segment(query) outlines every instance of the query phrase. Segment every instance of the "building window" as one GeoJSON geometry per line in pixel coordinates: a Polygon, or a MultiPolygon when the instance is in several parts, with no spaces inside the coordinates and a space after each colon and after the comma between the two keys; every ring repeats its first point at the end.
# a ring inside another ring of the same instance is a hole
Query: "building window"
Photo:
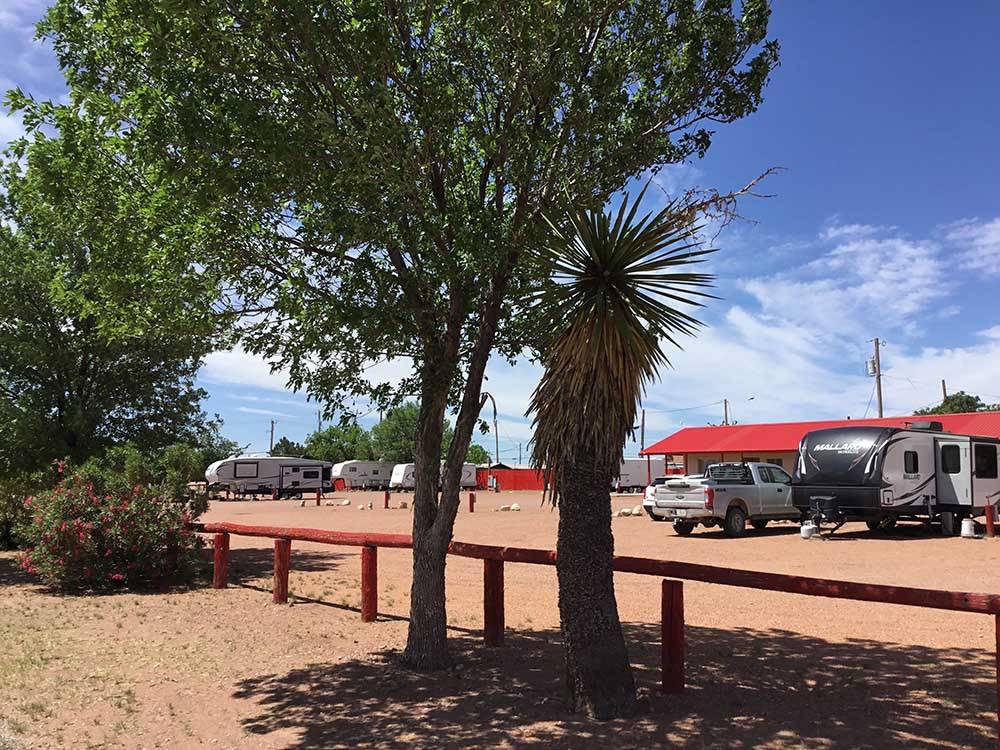
{"type": "Polygon", "coordinates": [[[958,445],[950,444],[941,446],[941,468],[944,473],[953,474],[958,474],[961,470],[961,459],[960,448],[958,445]]]}
{"type": "Polygon", "coordinates": [[[778,466],[783,468],[784,464],[783,463],[783,459],[779,458],[771,458],[767,459],[767,463],[778,466]]]}
{"type": "Polygon", "coordinates": [[[746,457],[742,459],[745,462],[760,462],[760,458],[755,456],[753,457],[746,457]]]}
{"type": "Polygon", "coordinates": [[[974,445],[975,477],[982,479],[994,479],[998,478],[998,466],[997,449],[996,445],[979,444],[974,445]]]}
{"type": "Polygon", "coordinates": [[[907,474],[919,474],[919,459],[916,451],[904,451],[904,472],[907,474]]]}

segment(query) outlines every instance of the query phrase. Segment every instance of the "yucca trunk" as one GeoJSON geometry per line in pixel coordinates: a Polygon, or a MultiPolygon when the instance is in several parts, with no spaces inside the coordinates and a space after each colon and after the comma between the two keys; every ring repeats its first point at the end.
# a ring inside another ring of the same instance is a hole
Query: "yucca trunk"
{"type": "Polygon", "coordinates": [[[636,690],[617,608],[612,568],[614,544],[611,528],[610,468],[596,460],[594,449],[580,447],[562,467],[557,556],[560,619],[565,652],[567,686],[571,710],[602,720],[628,716],[634,712],[636,705],[636,690]]]}

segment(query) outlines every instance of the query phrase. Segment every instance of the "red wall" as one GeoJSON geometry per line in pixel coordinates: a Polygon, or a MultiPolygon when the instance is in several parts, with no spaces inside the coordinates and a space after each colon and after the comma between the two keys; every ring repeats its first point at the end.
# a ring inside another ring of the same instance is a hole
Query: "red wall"
{"type": "MultiPolygon", "coordinates": [[[[515,490],[544,490],[544,479],[541,472],[531,469],[496,469],[491,472],[499,484],[500,491],[515,490]]],[[[477,472],[477,482],[480,489],[488,489],[488,477],[490,472],[486,469],[479,468],[477,472]]]]}

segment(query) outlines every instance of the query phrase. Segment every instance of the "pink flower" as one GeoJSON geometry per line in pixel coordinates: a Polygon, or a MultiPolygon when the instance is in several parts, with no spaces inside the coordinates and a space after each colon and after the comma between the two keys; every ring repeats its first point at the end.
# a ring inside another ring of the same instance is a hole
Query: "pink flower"
{"type": "Polygon", "coordinates": [[[105,551],[105,557],[110,557],[112,554],[112,550],[109,548],[108,547],[105,551]]]}
{"type": "Polygon", "coordinates": [[[109,579],[115,581],[121,581],[125,579],[124,574],[117,572],[109,574],[109,579]]]}

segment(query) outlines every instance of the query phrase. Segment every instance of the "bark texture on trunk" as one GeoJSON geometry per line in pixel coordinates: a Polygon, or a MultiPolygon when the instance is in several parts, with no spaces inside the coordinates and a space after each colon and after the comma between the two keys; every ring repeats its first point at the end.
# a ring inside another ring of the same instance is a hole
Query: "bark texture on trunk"
{"type": "Polygon", "coordinates": [[[559,512],[557,569],[561,626],[565,652],[567,686],[571,710],[603,720],[632,715],[636,708],[636,690],[617,607],[612,568],[614,545],[611,529],[610,468],[598,465],[589,449],[582,447],[563,468],[559,512]]]}
{"type": "Polygon", "coordinates": [[[406,646],[401,659],[405,665],[415,670],[428,671],[448,668],[452,664],[446,636],[447,621],[445,587],[446,543],[443,549],[426,535],[422,538],[414,537],[410,617],[406,646]]]}

